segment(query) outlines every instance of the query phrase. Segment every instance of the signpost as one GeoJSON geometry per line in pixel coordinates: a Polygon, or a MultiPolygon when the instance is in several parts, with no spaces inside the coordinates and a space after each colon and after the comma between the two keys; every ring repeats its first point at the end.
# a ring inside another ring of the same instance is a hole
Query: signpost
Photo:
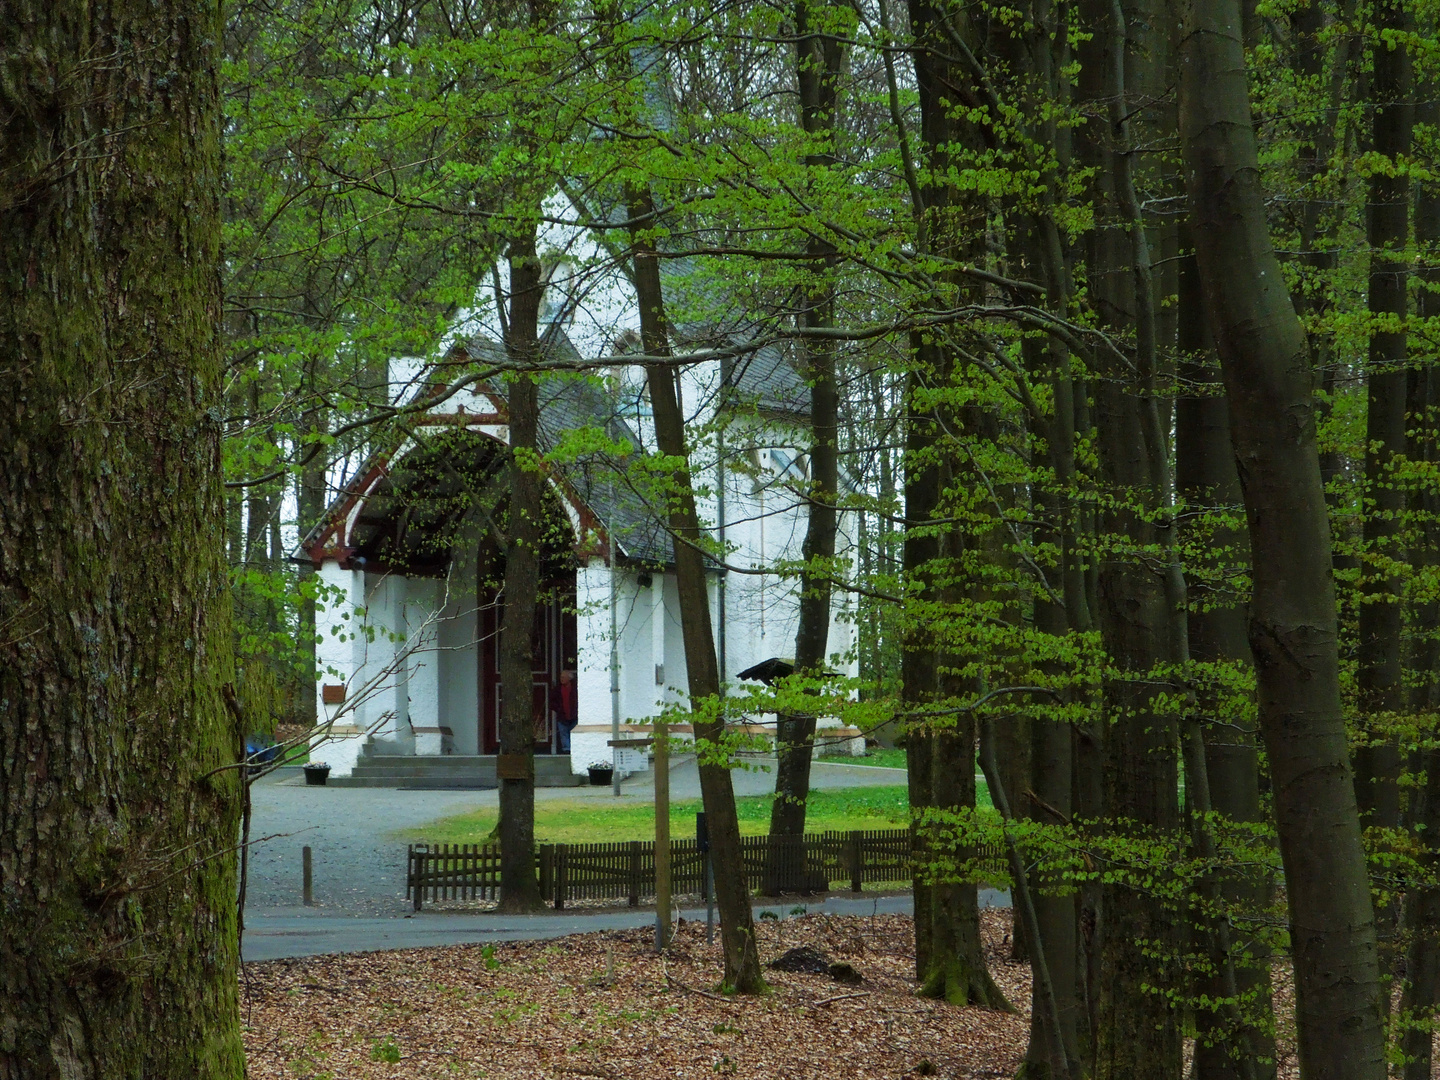
{"type": "Polygon", "coordinates": [[[704,881],[704,889],[707,905],[707,944],[713,944],[714,928],[714,890],[713,871],[710,853],[710,845],[706,815],[703,811],[696,814],[696,830],[697,844],[702,861],[704,881]]]}

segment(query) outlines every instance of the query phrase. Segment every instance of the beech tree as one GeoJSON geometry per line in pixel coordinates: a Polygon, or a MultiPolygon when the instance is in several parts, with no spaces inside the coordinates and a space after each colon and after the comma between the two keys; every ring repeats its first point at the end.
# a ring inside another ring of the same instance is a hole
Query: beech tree
{"type": "Polygon", "coordinates": [[[0,49],[8,72],[0,84],[0,169],[7,179],[0,201],[0,437],[0,905],[0,1076],[243,1077],[237,1005],[236,878],[242,738],[221,697],[231,672],[220,462],[220,105],[217,78],[220,8],[188,1],[95,4],[63,2],[9,4],[0,15],[0,49]]]}
{"type": "MultiPolygon", "coordinates": [[[[803,832],[814,703],[876,735],[904,725],[916,839],[916,975],[924,991],[956,1002],[1000,1004],[979,948],[975,884],[1019,873],[1034,906],[1015,953],[1044,960],[1050,984],[1032,1010],[1030,1072],[1179,1078],[1182,1024],[1195,1015],[1197,1080],[1263,1077],[1274,1069],[1269,964],[1288,949],[1297,957],[1307,1064],[1341,1049],[1370,1069],[1382,999],[1371,996],[1364,922],[1374,892],[1407,962],[1406,1054],[1418,1061],[1435,994],[1437,860],[1430,832],[1439,563],[1434,536],[1434,264],[1433,4],[1304,0],[1192,13],[1158,0],[867,3],[566,5],[501,49],[485,5],[433,0],[415,9],[378,3],[354,33],[374,55],[351,119],[342,93],[325,129],[377,132],[365,152],[325,161],[325,177],[407,213],[406,235],[443,218],[490,261],[513,242],[511,363],[536,367],[524,282],[533,194],[558,182],[638,296],[657,447],[637,460],[672,536],[683,593],[691,710],[708,757],[702,772],[724,887],[727,982],[759,987],[725,771],[741,714],[779,713],[774,835],[803,832]],[[678,401],[678,373],[690,348],[743,359],[748,341],[783,352],[810,385],[810,431],[793,434],[809,472],[776,482],[811,511],[803,557],[739,568],[707,512],[711,461],[733,482],[772,430],[734,405],[678,401]],[[772,575],[799,596],[796,677],[746,697],[723,685],[704,573],[772,575]],[[573,66],[528,84],[570,120],[536,124],[535,137],[576,157],[563,168],[526,159],[534,189],[515,197],[513,125],[529,79],[516,59],[540,39],[573,66]],[[1188,117],[1190,155],[1251,153],[1230,188],[1202,188],[1182,159],[1178,85],[1217,60],[1210,30],[1230,20],[1220,83],[1188,117]],[[860,679],[822,680],[844,658],[824,636],[834,605],[855,603],[860,679]],[[1358,832],[1339,787],[1300,760],[1318,746],[1324,770],[1350,767],[1372,831],[1358,832]],[[1011,812],[1004,833],[974,776],[977,728],[1011,812]],[[1351,966],[1327,986],[1315,951],[1322,940],[1351,966]],[[1268,409],[1294,419],[1289,442],[1254,428],[1268,409]],[[1334,850],[1342,886],[1323,896],[1317,864],[1334,850]],[[974,856],[1003,840],[1016,848],[1008,871],[974,856]],[[862,547],[853,567],[840,550],[850,524],[862,547]],[[1307,832],[1300,808],[1315,805],[1328,827],[1307,832]],[[417,106],[399,121],[383,107],[402,96],[417,106]]],[[[271,357],[231,394],[246,416],[285,413],[294,382],[271,357]]],[[[237,558],[265,557],[274,488],[234,501],[237,558]]],[[[323,442],[329,398],[294,425],[248,424],[256,462],[288,439],[323,442]]],[[[425,264],[420,248],[397,244],[387,265],[425,264]]],[[[475,288],[459,244],[444,263],[475,288]]],[[[277,306],[236,294],[236,312],[277,306]]],[[[511,494],[530,495],[517,462],[511,494]]]]}
{"type": "Polygon", "coordinates": [[[1254,584],[1248,635],[1256,666],[1260,725],[1272,772],[1277,832],[1284,864],[1295,970],[1300,1066],[1307,1078],[1384,1077],[1384,1016],[1375,923],[1340,697],[1335,593],[1331,575],[1330,540],[1315,434],[1314,387],[1306,344],[1267,231],[1245,72],[1239,0],[1192,4],[1185,18],[1181,57],[1181,129],[1199,272],[1230,405],[1230,427],[1249,524],[1254,584]]]}

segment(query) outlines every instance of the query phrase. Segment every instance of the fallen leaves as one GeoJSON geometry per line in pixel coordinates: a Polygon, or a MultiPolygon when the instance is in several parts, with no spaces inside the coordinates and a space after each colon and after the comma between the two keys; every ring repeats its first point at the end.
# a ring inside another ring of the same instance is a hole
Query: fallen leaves
{"type": "Polygon", "coordinates": [[[762,960],[805,945],[850,964],[865,979],[865,992],[835,995],[835,983],[823,975],[766,971],[772,993],[762,998],[728,998],[700,988],[716,984],[721,970],[719,947],[705,945],[703,925],[683,924],[664,958],[653,953],[651,930],[598,932],[545,942],[494,943],[489,966],[479,945],[250,963],[241,990],[252,1079],[476,1077],[503,1080],[589,1076],[617,1080],[663,1080],[733,1075],[755,1080],[807,1080],[812,1077],[901,1078],[928,1062],[937,1076],[981,1079],[1013,1075],[1028,1043],[1029,967],[1009,960],[1007,911],[982,915],[982,932],[991,971],[1017,1013],[959,1007],[914,996],[912,923],[907,917],[806,916],[758,926],[762,960]]]}

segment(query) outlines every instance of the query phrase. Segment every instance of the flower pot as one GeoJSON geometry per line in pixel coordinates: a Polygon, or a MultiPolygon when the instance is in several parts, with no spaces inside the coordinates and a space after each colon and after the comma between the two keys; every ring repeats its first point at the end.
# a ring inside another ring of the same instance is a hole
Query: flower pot
{"type": "Polygon", "coordinates": [[[304,765],[304,773],[307,786],[325,786],[331,769],[328,764],[318,763],[304,765]]]}
{"type": "Polygon", "coordinates": [[[591,786],[607,786],[612,783],[614,770],[612,766],[600,767],[591,765],[588,769],[589,778],[591,786]]]}

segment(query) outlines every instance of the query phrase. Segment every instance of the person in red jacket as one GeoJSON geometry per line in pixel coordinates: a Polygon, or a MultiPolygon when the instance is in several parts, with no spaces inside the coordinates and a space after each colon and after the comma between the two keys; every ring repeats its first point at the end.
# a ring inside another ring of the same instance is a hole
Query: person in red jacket
{"type": "Polygon", "coordinates": [[[575,675],[575,671],[565,670],[560,673],[559,682],[554,691],[554,711],[556,716],[559,748],[560,753],[569,753],[571,748],[571,734],[578,721],[575,675]]]}

